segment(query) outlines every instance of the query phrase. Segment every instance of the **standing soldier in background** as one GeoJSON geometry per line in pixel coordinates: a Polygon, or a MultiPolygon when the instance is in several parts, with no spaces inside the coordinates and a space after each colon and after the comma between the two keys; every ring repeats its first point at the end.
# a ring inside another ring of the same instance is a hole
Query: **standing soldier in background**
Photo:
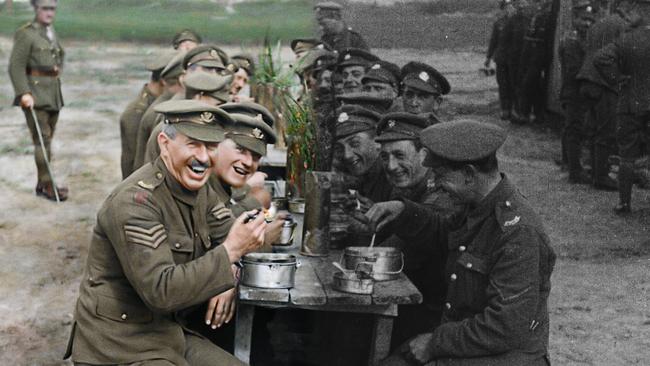
{"type": "Polygon", "coordinates": [[[562,79],[562,85],[560,93],[560,98],[565,115],[565,126],[562,138],[563,150],[566,154],[569,173],[569,182],[576,184],[589,184],[591,180],[583,169],[581,162],[582,145],[585,139],[584,127],[586,112],[586,102],[579,92],[579,83],[577,77],[585,58],[585,51],[584,47],[587,31],[594,20],[593,8],[590,0],[573,0],[573,29],[563,36],[560,42],[559,51],[562,79]]]}
{"type": "Polygon", "coordinates": [[[498,87],[499,97],[501,109],[501,119],[506,120],[510,119],[512,107],[512,100],[514,92],[511,88],[512,84],[509,79],[509,75],[507,55],[507,46],[505,43],[505,25],[514,13],[515,9],[511,0],[502,0],[500,4],[501,14],[494,24],[484,65],[487,69],[493,59],[496,65],[496,76],[498,87]]]}
{"type": "Polygon", "coordinates": [[[35,12],[35,19],[21,27],[15,33],[14,44],[9,63],[9,72],[15,93],[14,105],[21,107],[26,117],[27,124],[30,130],[34,146],[38,178],[35,193],[48,199],[56,200],[55,188],[61,200],[66,200],[68,196],[68,190],[64,187],[55,187],[48,172],[47,161],[52,157],[50,148],[60,110],[63,106],[63,101],[59,76],[63,65],[64,52],[58,41],[52,24],[54,20],[57,4],[57,0],[30,0],[35,12]],[[43,152],[40,143],[36,122],[40,128],[45,148],[43,152]],[[34,121],[33,115],[38,119],[34,121]]]}
{"type": "MultiPolygon", "coordinates": [[[[616,143],[616,107],[618,99],[618,89],[616,85],[609,85],[596,69],[593,63],[596,53],[605,46],[615,41],[629,26],[628,22],[622,14],[631,2],[627,0],[623,0],[618,3],[614,12],[600,19],[589,28],[586,35],[586,57],[578,76],[580,83],[580,92],[588,102],[587,124],[588,132],[591,138],[592,168],[593,183],[596,189],[617,190],[617,182],[609,176],[609,165],[608,160],[610,155],[618,155],[618,149],[616,143]]],[[[601,12],[606,12],[603,7],[601,12]]]]}
{"type": "Polygon", "coordinates": [[[172,41],[172,45],[175,50],[184,51],[186,52],[198,46],[202,42],[202,38],[198,34],[193,31],[188,29],[184,29],[175,35],[172,41]]]}
{"type": "Polygon", "coordinates": [[[552,45],[554,34],[553,18],[551,12],[552,2],[548,0],[541,0],[534,8],[534,13],[525,35],[520,64],[520,80],[517,81],[520,88],[517,94],[520,98],[519,105],[520,123],[536,122],[540,123],[544,121],[545,103],[546,75],[552,56],[552,48],[548,45],[552,45]]]}
{"type": "Polygon", "coordinates": [[[322,33],[321,41],[330,49],[339,51],[348,48],[356,48],[366,50],[370,50],[364,39],[356,32],[346,25],[342,18],[341,10],[344,8],[336,2],[329,1],[316,4],[314,8],[316,15],[316,19],[322,33]]]}
{"type": "Polygon", "coordinates": [[[122,178],[124,179],[130,175],[133,171],[133,162],[135,158],[135,152],[137,140],[137,134],[141,118],[149,106],[153,103],[156,98],[162,94],[164,86],[160,75],[162,70],[167,65],[166,58],[159,58],[159,62],[154,62],[146,66],[151,73],[151,80],[145,84],[136,98],[128,104],[120,118],[120,132],[122,145],[121,162],[122,178]]]}
{"type": "Polygon", "coordinates": [[[648,152],[648,145],[650,138],[650,0],[631,0],[632,5],[627,12],[627,16],[631,21],[635,28],[601,50],[594,59],[595,66],[609,84],[619,86],[620,90],[617,112],[617,142],[621,159],[618,176],[619,203],[614,210],[618,213],[623,214],[631,212],[631,200],[634,172],[634,160],[648,152]]]}

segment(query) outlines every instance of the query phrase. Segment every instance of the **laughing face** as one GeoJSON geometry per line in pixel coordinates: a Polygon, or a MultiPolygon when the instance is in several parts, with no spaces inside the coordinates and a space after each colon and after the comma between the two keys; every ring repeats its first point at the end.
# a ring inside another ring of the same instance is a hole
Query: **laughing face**
{"type": "Polygon", "coordinates": [[[355,176],[361,176],[367,173],[375,163],[378,157],[379,151],[379,145],[374,141],[374,137],[368,131],[356,133],[352,135],[342,138],[336,142],[335,149],[335,155],[340,157],[346,170],[351,174],[355,176]]]}
{"type": "Polygon", "coordinates": [[[343,87],[345,92],[348,93],[361,91],[362,86],[361,81],[365,73],[365,67],[357,65],[353,65],[342,68],[341,74],[343,79],[343,87]]]}
{"type": "Polygon", "coordinates": [[[222,142],[211,156],[214,167],[213,171],[222,182],[236,188],[244,187],[248,178],[257,171],[261,157],[260,155],[249,150],[239,145],[229,138],[222,142]]]}
{"type": "Polygon", "coordinates": [[[158,141],[161,152],[161,157],[171,175],[185,188],[191,191],[197,191],[206,183],[209,177],[211,164],[210,156],[210,152],[217,148],[217,143],[212,143],[204,142],[190,138],[183,134],[179,133],[173,138],[162,132],[158,136],[158,141]]]}
{"type": "Polygon", "coordinates": [[[422,165],[426,154],[424,149],[417,150],[413,141],[407,140],[382,142],[381,147],[380,158],[385,169],[386,174],[389,181],[394,187],[401,188],[409,188],[414,186],[421,182],[426,176],[428,169],[422,165]]]}

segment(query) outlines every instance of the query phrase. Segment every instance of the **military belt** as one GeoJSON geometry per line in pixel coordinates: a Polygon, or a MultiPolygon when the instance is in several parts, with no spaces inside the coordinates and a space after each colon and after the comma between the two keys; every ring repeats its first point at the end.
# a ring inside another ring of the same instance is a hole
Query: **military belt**
{"type": "Polygon", "coordinates": [[[59,75],[59,71],[57,70],[36,70],[32,69],[27,71],[27,74],[31,76],[32,76],[58,77],[59,75]]]}

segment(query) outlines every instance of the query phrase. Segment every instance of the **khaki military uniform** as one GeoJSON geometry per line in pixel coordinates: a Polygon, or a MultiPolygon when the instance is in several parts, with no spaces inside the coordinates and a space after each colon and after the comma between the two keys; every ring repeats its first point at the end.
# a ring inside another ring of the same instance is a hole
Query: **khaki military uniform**
{"type": "Polygon", "coordinates": [[[99,211],[89,250],[86,266],[75,311],[75,320],[67,353],[77,363],[96,365],[156,362],[178,365],[242,365],[235,358],[186,329],[181,312],[235,286],[227,251],[221,245],[232,223],[232,214],[211,190],[205,187],[196,192],[187,192],[171,175],[162,161],[158,159],[133,173],[112,192],[99,211]]]}
{"type": "Polygon", "coordinates": [[[129,103],[120,118],[120,130],[122,146],[121,161],[122,176],[125,180],[134,170],[133,165],[137,140],[137,136],[139,125],[143,115],[147,109],[155,100],[156,96],[150,92],[145,84],[136,99],[129,103]]]}
{"type": "Polygon", "coordinates": [[[155,106],[166,101],[170,100],[174,97],[175,93],[169,91],[165,91],[157,98],[156,98],[143,115],[138,127],[133,165],[133,170],[136,170],[145,164],[145,157],[146,145],[153,129],[159,121],[157,121],[159,117],[158,113],[154,111],[155,106]]]}
{"type": "MultiPolygon", "coordinates": [[[[447,219],[435,214],[425,207],[406,200],[405,209],[395,223],[396,233],[411,245],[434,246],[445,255],[445,280],[448,286],[441,325],[432,331],[431,353],[434,359],[429,365],[548,365],[548,347],[549,331],[548,298],[555,257],[542,224],[525,199],[503,174],[501,182],[473,209],[447,219]]],[[[384,361],[381,365],[407,365],[402,356],[397,354],[384,361]]]]}
{"type": "MultiPolygon", "coordinates": [[[[59,76],[64,62],[64,51],[56,37],[53,26],[45,27],[34,20],[19,28],[16,32],[14,38],[14,44],[9,62],[9,73],[15,92],[14,105],[19,106],[21,97],[25,94],[31,94],[34,98],[34,110],[41,130],[47,156],[51,160],[51,144],[60,111],[64,104],[61,89],[61,82],[59,76]]],[[[34,120],[29,109],[23,109],[32,138],[35,149],[35,159],[37,168],[39,185],[52,183],[48,173],[45,159],[40,144],[34,120]]]]}

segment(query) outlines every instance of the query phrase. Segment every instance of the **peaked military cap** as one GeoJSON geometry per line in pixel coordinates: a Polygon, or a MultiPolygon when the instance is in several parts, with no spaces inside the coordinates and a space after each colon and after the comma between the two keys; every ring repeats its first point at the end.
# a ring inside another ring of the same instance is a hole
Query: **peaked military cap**
{"type": "Polygon", "coordinates": [[[145,64],[145,68],[149,71],[153,72],[157,71],[161,72],[169,63],[173,59],[177,52],[165,52],[165,54],[152,56],[152,60],[145,64]]]}
{"type": "Polygon", "coordinates": [[[225,52],[220,48],[214,45],[200,45],[188,51],[182,63],[183,69],[187,70],[187,68],[195,64],[203,67],[212,68],[216,68],[222,70],[226,69],[229,64],[229,58],[225,52]]]}
{"type": "Polygon", "coordinates": [[[401,77],[400,72],[400,68],[396,65],[392,63],[385,61],[380,60],[373,63],[371,63],[362,79],[362,83],[370,81],[375,81],[388,84],[398,89],[399,89],[401,77]]]}
{"type": "Polygon", "coordinates": [[[57,6],[57,0],[32,0],[32,6],[39,7],[52,7],[56,8],[57,6]]]}
{"type": "Polygon", "coordinates": [[[313,38],[302,38],[298,39],[291,40],[291,48],[293,52],[297,54],[302,52],[303,53],[308,51],[322,44],[320,40],[313,38]]]}
{"type": "Polygon", "coordinates": [[[342,50],[339,54],[338,63],[338,68],[341,69],[345,67],[350,66],[356,65],[366,67],[374,62],[379,61],[378,57],[365,50],[356,48],[347,48],[342,50]]]}
{"type": "Polygon", "coordinates": [[[245,70],[249,76],[253,75],[255,71],[255,66],[254,59],[251,55],[247,54],[239,54],[231,57],[230,61],[239,69],[240,68],[245,70]]]}
{"type": "Polygon", "coordinates": [[[338,3],[331,1],[327,1],[325,2],[321,2],[317,3],[314,7],[317,19],[329,18],[340,19],[341,17],[341,13],[343,6],[338,3]]]}
{"type": "Polygon", "coordinates": [[[344,105],[336,110],[336,139],[340,139],[356,133],[367,131],[374,131],[381,116],[377,113],[356,105],[344,105]]]}
{"type": "Polygon", "coordinates": [[[164,115],[164,123],[173,125],[180,132],[191,138],[202,141],[209,142],[222,142],[225,138],[225,131],[223,125],[233,124],[233,120],[228,113],[217,107],[195,100],[170,100],[159,104],[154,107],[155,111],[164,115]]]}
{"type": "Polygon", "coordinates": [[[310,69],[320,70],[326,68],[335,63],[337,57],[335,53],[324,49],[313,49],[308,51],[305,55],[298,60],[294,69],[296,73],[300,74],[310,69]]]}
{"type": "Polygon", "coordinates": [[[385,142],[403,140],[418,140],[422,130],[431,125],[428,119],[419,115],[403,112],[395,112],[393,113],[388,113],[382,117],[377,127],[377,133],[378,137],[374,139],[377,142],[385,142]]]}
{"type": "Polygon", "coordinates": [[[260,104],[252,102],[240,102],[234,103],[227,103],[220,106],[219,107],[228,113],[233,114],[245,114],[254,117],[261,115],[263,120],[268,126],[273,127],[275,121],[272,113],[266,108],[260,104]]]}
{"type": "Polygon", "coordinates": [[[424,63],[412,61],[402,67],[401,71],[402,85],[411,87],[421,91],[433,94],[442,95],[448,94],[451,90],[451,87],[447,79],[439,72],[434,68],[424,63]]]}
{"type": "Polygon", "coordinates": [[[275,132],[264,120],[262,114],[251,115],[250,113],[236,113],[230,112],[230,116],[234,119],[234,123],[225,126],[226,130],[225,137],[232,140],[241,146],[260,155],[266,155],[267,148],[267,144],[273,144],[276,140],[276,136],[275,132]]]}
{"type": "Polygon", "coordinates": [[[173,39],[172,42],[174,49],[177,49],[182,42],[185,41],[193,41],[197,43],[198,44],[202,42],[202,38],[196,33],[193,31],[189,29],[184,29],[176,34],[173,39]]]}
{"type": "Polygon", "coordinates": [[[336,99],[341,102],[342,105],[355,105],[377,113],[381,115],[387,112],[393,104],[394,99],[392,98],[382,96],[369,92],[362,91],[358,92],[353,92],[341,94],[336,96],[336,99]]]}
{"type": "Polygon", "coordinates": [[[484,123],[472,120],[459,120],[455,121],[435,124],[422,130],[420,139],[423,145],[431,151],[435,157],[444,159],[455,162],[470,162],[479,160],[487,157],[495,153],[504,142],[507,135],[505,130],[491,123],[484,123]]]}
{"type": "Polygon", "coordinates": [[[232,75],[218,75],[211,73],[201,71],[197,71],[189,74],[185,79],[184,83],[186,88],[190,93],[207,95],[217,99],[222,102],[227,102],[230,98],[229,89],[233,78],[232,75]]]}
{"type": "Polygon", "coordinates": [[[183,60],[186,54],[186,51],[178,51],[172,58],[162,71],[161,74],[161,78],[166,79],[176,78],[183,74],[184,72],[182,65],[183,60]]]}

